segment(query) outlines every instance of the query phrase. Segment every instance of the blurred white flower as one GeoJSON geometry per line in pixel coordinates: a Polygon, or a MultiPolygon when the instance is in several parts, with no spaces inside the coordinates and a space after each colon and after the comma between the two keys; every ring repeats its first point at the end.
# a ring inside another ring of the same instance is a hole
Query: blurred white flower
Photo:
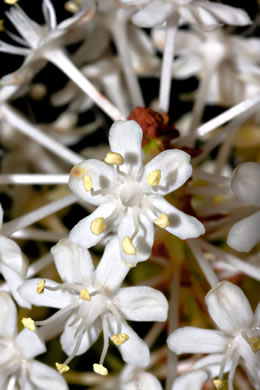
{"type": "MultiPolygon", "coordinates": [[[[260,385],[259,371],[257,371],[257,364],[259,344],[260,305],[258,305],[254,316],[247,298],[238,286],[226,281],[221,282],[206,295],[206,302],[209,313],[219,330],[211,330],[188,327],[181,328],[173,332],[168,339],[168,345],[171,350],[178,354],[187,353],[209,353],[213,354],[220,353],[224,355],[220,363],[219,376],[219,380],[223,381],[223,375],[227,366],[230,362],[228,385],[229,390],[233,390],[233,377],[237,366],[241,360],[242,364],[245,368],[252,384],[258,389],[260,385]]],[[[207,375],[200,373],[199,376],[204,376],[204,380],[207,375]]]]}
{"type": "MultiPolygon", "coordinates": [[[[240,199],[250,205],[256,206],[258,209],[260,206],[260,163],[248,162],[239,165],[234,171],[231,182],[231,188],[234,194],[240,199]]],[[[258,211],[253,214],[245,218],[233,225],[233,226],[229,232],[227,240],[228,245],[241,252],[249,252],[260,240],[260,211],[258,211]]]]}

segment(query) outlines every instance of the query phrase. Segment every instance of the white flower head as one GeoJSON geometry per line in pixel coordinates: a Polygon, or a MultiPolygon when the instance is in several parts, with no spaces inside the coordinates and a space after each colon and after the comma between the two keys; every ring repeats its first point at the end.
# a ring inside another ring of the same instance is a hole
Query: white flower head
{"type": "Polygon", "coordinates": [[[154,224],[163,228],[182,239],[197,237],[204,233],[204,227],[197,219],[182,212],[166,201],[163,196],[175,190],[184,184],[191,175],[190,155],[180,150],[167,150],[159,154],[143,167],[142,162],[142,130],[135,121],[128,121],[124,122],[118,121],[110,129],[109,141],[111,150],[105,158],[105,163],[93,159],[87,160],[74,167],[71,172],[68,186],[83,200],[98,207],[93,213],[79,222],[71,231],[70,238],[73,242],[83,248],[88,248],[95,245],[105,237],[108,233],[113,232],[117,235],[121,259],[130,265],[135,265],[140,261],[146,260],[150,255],[154,237],[154,224]]]}
{"type": "MultiPolygon", "coordinates": [[[[250,205],[260,207],[260,163],[248,162],[239,165],[234,171],[231,182],[231,189],[236,196],[250,205]]],[[[227,240],[228,245],[237,250],[243,252],[249,252],[260,240],[260,211],[257,212],[242,220],[233,225],[233,226],[229,232],[227,240]]]]}
{"type": "MultiPolygon", "coordinates": [[[[0,235],[0,271],[5,279],[12,294],[14,298],[21,306],[26,307],[31,307],[20,295],[17,291],[18,286],[24,281],[27,271],[28,266],[28,262],[26,258],[22,253],[20,248],[14,241],[7,237],[0,235]]],[[[3,220],[3,209],[0,203],[0,229],[2,228],[3,220]]]]}
{"type": "Polygon", "coordinates": [[[189,23],[194,24],[205,29],[213,29],[221,23],[233,25],[246,25],[252,23],[248,15],[244,10],[222,4],[199,0],[119,0],[124,4],[131,6],[136,6],[143,7],[143,9],[139,10],[132,18],[133,23],[141,27],[154,27],[160,25],[175,13],[178,13],[182,19],[189,23]]]}
{"type": "Polygon", "coordinates": [[[62,347],[69,357],[60,367],[68,369],[69,362],[76,356],[86,352],[97,339],[103,329],[104,347],[99,363],[94,365],[94,371],[102,375],[107,375],[107,370],[103,365],[109,345],[109,337],[119,349],[123,358],[127,363],[137,366],[146,366],[149,362],[149,349],[130,326],[126,323],[125,319],[136,321],[165,321],[167,317],[168,305],[167,301],[163,294],[149,287],[139,287],[119,288],[129,269],[121,260],[117,243],[112,238],[106,246],[104,254],[95,271],[89,252],[79,247],[67,240],[63,240],[53,247],[52,251],[57,269],[64,283],[59,284],[50,280],[33,279],[24,283],[20,288],[21,294],[33,304],[40,306],[47,306],[61,309],[49,319],[34,324],[55,327],[60,330],[64,329],[61,339],[62,347]]]}
{"type": "Polygon", "coordinates": [[[16,308],[14,303],[8,294],[0,292],[0,353],[1,357],[0,374],[0,385],[1,389],[26,389],[35,390],[51,388],[58,390],[67,390],[68,388],[64,379],[53,369],[33,359],[38,355],[44,353],[46,349],[45,345],[35,332],[32,332],[27,329],[23,330],[17,335],[17,315],[16,308]]]}
{"type": "Polygon", "coordinates": [[[224,373],[230,363],[228,383],[229,390],[233,389],[232,383],[235,370],[241,359],[241,362],[245,368],[252,383],[258,388],[260,384],[259,374],[257,371],[257,352],[260,344],[259,341],[260,306],[259,304],[254,315],[247,299],[242,290],[238,286],[226,281],[221,282],[206,295],[206,302],[209,313],[219,330],[211,330],[188,327],[181,328],[173,332],[168,339],[168,345],[171,350],[178,354],[185,353],[201,353],[222,354],[221,362],[219,362],[219,380],[222,381],[224,373]]]}

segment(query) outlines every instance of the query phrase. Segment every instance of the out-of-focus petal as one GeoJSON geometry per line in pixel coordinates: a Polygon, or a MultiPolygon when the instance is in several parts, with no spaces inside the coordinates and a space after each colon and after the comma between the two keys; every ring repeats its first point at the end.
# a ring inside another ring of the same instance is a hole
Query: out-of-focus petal
{"type": "Polygon", "coordinates": [[[1,292],[0,295],[0,309],[1,307],[0,314],[0,337],[12,337],[16,334],[17,330],[17,314],[16,307],[13,301],[9,295],[10,294],[4,293],[6,292],[1,292]]]}
{"type": "Polygon", "coordinates": [[[40,362],[34,360],[30,362],[30,370],[29,368],[31,382],[35,385],[37,389],[48,389],[63,390],[67,390],[68,386],[65,380],[55,369],[51,368],[44,364],[40,362]]]}
{"type": "Polygon", "coordinates": [[[218,327],[224,332],[230,335],[236,333],[240,329],[250,326],[253,320],[253,313],[249,303],[243,291],[237,286],[227,281],[221,282],[206,295],[206,302],[208,309],[210,315],[218,327]]]}
{"type": "Polygon", "coordinates": [[[260,163],[246,162],[247,163],[240,164],[235,170],[232,177],[231,184],[231,188],[235,195],[239,198],[243,200],[247,203],[260,207],[260,163]]]}
{"type": "Polygon", "coordinates": [[[228,234],[227,241],[228,245],[234,249],[241,252],[249,252],[260,240],[260,210],[249,217],[245,218],[233,225],[231,229],[228,234]]]}
{"type": "Polygon", "coordinates": [[[169,16],[173,13],[173,7],[171,4],[167,3],[162,3],[161,1],[155,0],[149,3],[141,10],[135,14],[132,18],[133,23],[140,27],[155,27],[162,24],[162,23],[166,21],[169,16]]]}
{"type": "Polygon", "coordinates": [[[185,327],[176,330],[169,336],[167,342],[170,349],[177,354],[188,353],[218,353],[224,351],[229,341],[229,338],[225,336],[222,332],[213,330],[203,329],[192,327],[185,327]]]}

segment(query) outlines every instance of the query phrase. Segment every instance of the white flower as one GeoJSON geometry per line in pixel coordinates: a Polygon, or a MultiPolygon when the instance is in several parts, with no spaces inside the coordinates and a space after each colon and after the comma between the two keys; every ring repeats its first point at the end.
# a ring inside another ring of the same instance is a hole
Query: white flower
{"type": "Polygon", "coordinates": [[[184,184],[191,175],[190,155],[180,150],[168,150],[161,153],[150,161],[144,168],[142,164],[142,130],[136,122],[132,121],[121,122],[117,121],[110,129],[109,141],[112,152],[107,154],[105,160],[107,164],[94,159],[86,160],[72,169],[69,182],[70,188],[81,198],[91,204],[99,206],[93,213],[79,222],[71,231],[70,238],[74,243],[85,249],[95,245],[111,231],[117,234],[121,257],[127,264],[135,265],[140,261],[146,260],[150,255],[154,237],[154,224],[163,228],[182,239],[197,237],[204,233],[204,227],[196,218],[187,215],[173,206],[162,197],[175,190],[184,184]]]}
{"type": "Polygon", "coordinates": [[[108,348],[109,336],[118,347],[123,358],[127,363],[137,366],[146,366],[149,362],[149,349],[130,326],[126,323],[125,319],[136,321],[165,321],[167,317],[168,304],[163,294],[149,287],[132,287],[118,289],[130,268],[121,262],[117,243],[112,238],[106,246],[104,254],[95,271],[89,252],[76,246],[68,240],[61,240],[52,250],[56,266],[61,277],[65,283],[61,285],[48,279],[44,282],[39,279],[33,279],[24,283],[20,288],[21,294],[34,304],[41,306],[47,306],[61,309],[52,317],[44,321],[36,322],[36,325],[54,325],[57,329],[61,329],[65,326],[61,339],[62,347],[69,357],[61,367],[67,366],[74,356],[86,352],[96,340],[103,329],[104,346],[98,367],[94,366],[96,373],[99,368],[106,370],[103,364],[108,348]]]}
{"type": "MultiPolygon", "coordinates": [[[[231,189],[236,196],[250,205],[256,206],[258,209],[260,206],[260,163],[248,162],[239,165],[234,171],[231,182],[231,189]]],[[[258,211],[248,217],[243,219],[235,224],[233,226],[229,232],[227,240],[228,245],[237,250],[243,252],[249,252],[260,240],[260,211],[258,211]]]]}
{"type": "Polygon", "coordinates": [[[0,386],[1,390],[13,390],[18,389],[27,390],[36,390],[49,389],[64,390],[68,389],[65,380],[53,369],[38,361],[34,360],[35,356],[47,352],[45,346],[35,332],[32,332],[27,329],[23,330],[17,335],[17,314],[15,305],[8,294],[1,292],[0,295],[0,354],[1,358],[0,369],[0,386]]]}
{"type": "Polygon", "coordinates": [[[132,22],[141,27],[154,27],[159,25],[166,21],[173,13],[178,13],[186,22],[200,26],[207,29],[213,29],[220,23],[218,22],[233,25],[246,25],[251,23],[250,18],[244,10],[217,3],[213,3],[208,1],[198,0],[119,0],[124,4],[131,6],[140,6],[144,8],[140,10],[132,17],[132,22]]]}
{"type": "MultiPolygon", "coordinates": [[[[12,240],[7,237],[0,235],[0,271],[8,284],[8,286],[14,298],[21,306],[26,307],[31,307],[20,295],[17,291],[18,286],[24,281],[27,271],[28,265],[28,261],[22,253],[18,245],[12,240]]],[[[3,220],[3,209],[0,203],[0,229],[2,228],[3,220]]]]}
{"type": "Polygon", "coordinates": [[[186,327],[176,330],[169,336],[168,341],[169,348],[178,354],[185,353],[210,353],[214,354],[219,353],[223,354],[223,358],[220,363],[219,376],[219,380],[222,380],[224,372],[228,364],[230,365],[228,384],[230,390],[233,389],[232,383],[235,370],[241,359],[251,381],[258,389],[260,385],[257,369],[257,352],[259,345],[260,304],[256,310],[255,315],[253,315],[249,302],[241,289],[229,282],[225,281],[220,283],[206,295],[206,302],[209,313],[219,330],[213,330],[201,329],[193,327],[186,327]]]}

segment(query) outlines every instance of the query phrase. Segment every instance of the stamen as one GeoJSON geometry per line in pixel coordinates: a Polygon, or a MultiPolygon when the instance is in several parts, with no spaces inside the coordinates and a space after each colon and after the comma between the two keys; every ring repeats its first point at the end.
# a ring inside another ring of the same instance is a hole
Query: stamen
{"type": "Polygon", "coordinates": [[[89,192],[92,188],[92,183],[91,178],[87,175],[86,174],[83,178],[83,185],[86,191],[89,192]]]}
{"type": "Polygon", "coordinates": [[[121,334],[116,334],[111,337],[112,342],[117,346],[124,344],[128,339],[129,341],[129,337],[128,335],[124,333],[119,333],[121,334]]]}
{"type": "Polygon", "coordinates": [[[79,177],[83,176],[86,172],[86,170],[78,166],[74,166],[71,171],[70,174],[71,176],[75,177],[79,177]]]}
{"type": "Polygon", "coordinates": [[[161,215],[160,213],[160,217],[155,220],[154,223],[155,224],[161,228],[165,228],[169,226],[170,224],[169,218],[168,218],[167,214],[162,213],[161,215]]]}
{"type": "Polygon", "coordinates": [[[104,376],[108,375],[108,371],[107,368],[100,364],[95,363],[94,365],[93,363],[93,371],[98,374],[104,376]]]}
{"type": "Polygon", "coordinates": [[[58,363],[56,362],[55,364],[58,371],[62,376],[65,372],[66,372],[70,370],[69,366],[65,364],[58,363]]]}
{"type": "Polygon", "coordinates": [[[33,332],[35,331],[35,324],[34,320],[33,320],[30,318],[24,318],[26,317],[22,318],[21,323],[22,321],[23,326],[33,332]]]}
{"type": "Polygon", "coordinates": [[[39,282],[37,284],[36,290],[37,294],[41,294],[44,293],[45,281],[44,279],[39,282]]]}
{"type": "Polygon", "coordinates": [[[35,323],[38,327],[38,325],[42,326],[44,325],[48,325],[53,322],[57,320],[58,318],[62,316],[67,312],[75,308],[79,305],[78,301],[77,301],[61,309],[50,317],[48,319],[40,321],[36,321],[35,323]]]}
{"type": "Polygon", "coordinates": [[[90,229],[93,234],[98,235],[102,234],[106,229],[106,226],[105,221],[103,217],[98,217],[92,221],[90,225],[90,229]]]}
{"type": "Polygon", "coordinates": [[[111,311],[115,318],[117,326],[117,334],[121,334],[122,332],[122,325],[120,313],[114,305],[110,302],[106,305],[108,305],[108,310],[111,311]]]}
{"type": "Polygon", "coordinates": [[[253,352],[256,353],[260,351],[260,338],[258,337],[252,337],[247,340],[253,352]]]}
{"type": "Polygon", "coordinates": [[[89,302],[91,299],[91,297],[87,289],[85,288],[83,288],[80,292],[80,299],[84,300],[89,302]]]}
{"type": "Polygon", "coordinates": [[[161,170],[159,169],[152,171],[147,177],[148,184],[152,186],[153,188],[153,186],[157,186],[159,183],[161,179],[161,170]]]}
{"type": "Polygon", "coordinates": [[[213,380],[213,382],[217,390],[228,390],[227,383],[227,381],[226,380],[222,380],[216,379],[217,380],[213,380]]]}
{"type": "Polygon", "coordinates": [[[107,164],[114,165],[123,165],[124,163],[124,159],[122,155],[118,153],[112,152],[108,152],[104,160],[107,164]]]}
{"type": "Polygon", "coordinates": [[[128,255],[136,255],[136,249],[132,242],[132,241],[129,236],[125,236],[121,243],[123,251],[128,255]]]}

